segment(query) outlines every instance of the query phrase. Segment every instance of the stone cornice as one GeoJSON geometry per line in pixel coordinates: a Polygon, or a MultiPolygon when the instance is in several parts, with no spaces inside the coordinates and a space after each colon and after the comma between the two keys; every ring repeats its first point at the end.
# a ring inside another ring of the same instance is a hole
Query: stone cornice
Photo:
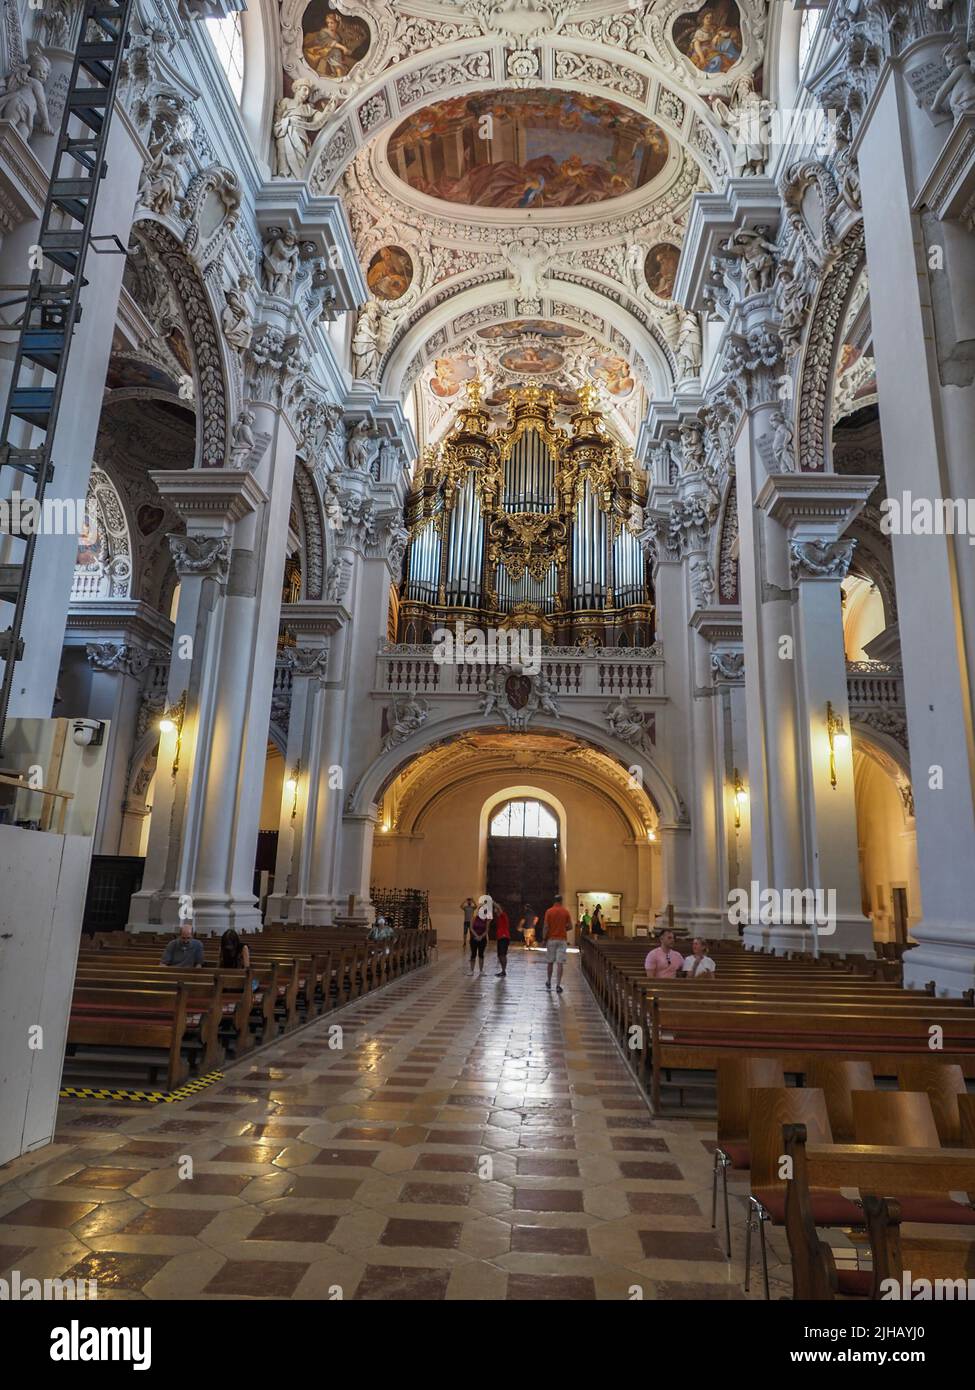
{"type": "Polygon", "coordinates": [[[335,306],[342,310],[350,310],[364,303],[369,295],[341,200],[337,195],[312,195],[306,183],[290,180],[275,179],[260,190],[255,198],[255,214],[259,226],[265,234],[272,226],[294,231],[302,242],[314,245],[314,255],[325,262],[336,293],[335,306]]]}
{"type": "Polygon", "coordinates": [[[972,230],[975,225],[975,115],[964,115],[956,121],[927,179],[914,201],[913,208],[916,212],[926,206],[940,220],[961,220],[972,230]]]}
{"type": "Polygon", "coordinates": [[[92,641],[95,635],[106,640],[120,640],[168,650],[172,643],[174,625],[162,614],[140,600],[104,600],[106,601],[73,602],[69,608],[65,637],[65,646],[82,646],[92,641]]]}
{"type": "Polygon", "coordinates": [[[312,645],[316,639],[326,640],[340,630],[349,620],[349,613],[340,603],[315,600],[304,600],[294,604],[281,604],[280,630],[294,635],[299,645],[306,646],[312,645]]]}
{"type": "Polygon", "coordinates": [[[709,274],[712,257],[718,254],[720,245],[737,229],[764,227],[774,236],[782,215],[781,200],[774,181],[767,176],[749,176],[728,181],[723,193],[697,193],[692,200],[687,232],[672,294],[676,302],[700,312],[705,309],[703,291],[709,274]]]}
{"type": "Polygon", "coordinates": [[[860,512],[878,482],[878,477],[819,473],[786,473],[769,475],[756,496],[756,506],[789,530],[790,536],[798,540],[837,540],[860,512]]]}
{"type": "Polygon", "coordinates": [[[210,469],[177,470],[152,470],[149,475],[163,497],[186,519],[189,531],[204,531],[215,526],[226,529],[263,503],[268,501],[267,495],[251,473],[230,469],[210,469]]]}
{"type": "Polygon", "coordinates": [[[727,645],[740,644],[743,639],[742,612],[740,607],[728,605],[724,607],[699,608],[690,618],[689,625],[710,643],[727,645]]]}

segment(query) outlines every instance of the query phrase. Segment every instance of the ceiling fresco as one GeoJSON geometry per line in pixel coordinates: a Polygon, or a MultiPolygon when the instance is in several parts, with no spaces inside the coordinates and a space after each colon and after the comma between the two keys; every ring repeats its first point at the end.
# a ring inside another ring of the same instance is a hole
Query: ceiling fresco
{"type": "Polygon", "coordinates": [[[542,90],[529,92],[503,91],[453,98],[430,105],[401,124],[391,136],[385,154],[395,174],[417,192],[449,202],[498,209],[558,208],[592,204],[628,194],[652,181],[666,165],[669,149],[667,137],[655,123],[613,102],[583,94],[542,90]]]}

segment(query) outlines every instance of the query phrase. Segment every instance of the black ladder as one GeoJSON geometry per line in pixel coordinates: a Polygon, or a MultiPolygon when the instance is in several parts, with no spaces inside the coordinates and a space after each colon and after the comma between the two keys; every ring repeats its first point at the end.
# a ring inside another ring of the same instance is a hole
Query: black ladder
{"type": "MultiPolygon", "coordinates": [[[[38,239],[40,251],[61,281],[53,285],[43,278],[51,268],[33,269],[26,296],[0,438],[0,496],[10,499],[15,483],[19,491],[29,478],[39,514],[52,473],[51,453],[74,328],[81,317],[80,296],[86,283],[83,272],[92,232],[98,186],[106,171],[105,153],[133,0],[85,0],[70,79],[38,239]],[[11,434],[25,438],[22,422],[42,436],[28,449],[11,443],[11,434]]],[[[0,658],[4,663],[0,695],[0,753],[17,663],[24,653],[23,626],[27,594],[37,537],[37,526],[25,535],[14,530],[11,506],[11,531],[24,542],[20,560],[0,565],[0,602],[14,605],[11,625],[0,633],[0,658]]],[[[125,253],[120,243],[112,249],[125,253]]]]}

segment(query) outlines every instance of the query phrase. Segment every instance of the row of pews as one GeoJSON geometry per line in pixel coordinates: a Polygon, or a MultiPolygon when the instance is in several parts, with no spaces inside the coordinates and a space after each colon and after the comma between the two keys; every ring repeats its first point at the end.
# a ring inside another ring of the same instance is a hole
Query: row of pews
{"type": "Polygon", "coordinates": [[[163,966],[159,960],[170,935],[111,933],[84,943],[80,949],[68,1027],[63,1085],[78,1087],[146,1085],[172,1091],[302,1024],[347,1003],[428,962],[433,933],[423,930],[400,932],[393,941],[379,945],[366,941],[365,929],[332,927],[289,929],[275,927],[246,937],[250,960],[248,969],[222,969],[219,965],[219,937],[202,937],[205,960],[200,969],[163,966]]]}
{"type": "Polygon", "coordinates": [[[594,995],[659,1114],[668,1101],[717,1096],[717,1131],[712,1190],[712,1225],[717,1226],[719,1190],[723,1196],[726,1255],[733,1255],[729,1180],[747,1179],[743,1236],[746,1291],[757,1246],[766,1296],[769,1292],[766,1228],[781,1228],[788,1239],[795,1299],[878,1298],[941,1281],[975,1279],[975,1096],[968,1087],[975,1075],[975,1009],[972,998],[936,999],[932,991],[908,992],[892,981],[857,972],[855,962],[774,957],[744,950],[735,942],[718,942],[711,952],[717,967],[712,980],[649,980],[644,969],[648,941],[586,941],[582,943],[582,968],[594,995]]]}
{"type": "Polygon", "coordinates": [[[747,1175],[744,1239],[745,1291],[751,1286],[754,1234],[757,1230],[766,1298],[769,1293],[766,1226],[785,1228],[792,1268],[793,1298],[803,1300],[907,1298],[923,1282],[975,1280],[975,1095],[968,1092],[960,1066],[932,1056],[898,1064],[896,1088],[879,1086],[868,1063],[843,1058],[812,1059],[801,1086],[786,1086],[781,1061],[770,1057],[724,1058],[718,1071],[718,1135],[714,1161],[712,1227],[716,1224],[719,1179],[723,1188],[726,1253],[732,1257],[732,1234],[728,1195],[728,1175],[747,1175]]]}
{"type": "Polygon", "coordinates": [[[975,1077],[975,1014],[971,994],[961,999],[936,999],[932,993],[906,991],[897,984],[811,959],[787,959],[745,950],[736,942],[717,942],[711,952],[717,967],[713,979],[648,979],[643,966],[649,943],[639,940],[585,940],[581,944],[582,966],[586,981],[658,1110],[677,1093],[680,1102],[703,1091],[712,1092],[719,1059],[729,1055],[769,1055],[780,1059],[787,1073],[802,1075],[811,1056],[839,1056],[866,1061],[880,1075],[893,1076],[897,1061],[937,1053],[940,1059],[959,1065],[966,1077],[975,1077]]]}

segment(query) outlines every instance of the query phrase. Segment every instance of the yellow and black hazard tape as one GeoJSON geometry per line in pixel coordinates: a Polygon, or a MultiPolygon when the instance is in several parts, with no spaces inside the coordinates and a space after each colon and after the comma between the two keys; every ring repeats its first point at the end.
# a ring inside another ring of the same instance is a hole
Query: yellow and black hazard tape
{"type": "Polygon", "coordinates": [[[143,1102],[153,1104],[175,1102],[186,1098],[204,1089],[223,1078],[223,1071],[212,1071],[171,1091],[155,1091],[121,1088],[104,1088],[67,1086],[60,1089],[60,1098],[95,1099],[102,1100],[143,1102]]]}

